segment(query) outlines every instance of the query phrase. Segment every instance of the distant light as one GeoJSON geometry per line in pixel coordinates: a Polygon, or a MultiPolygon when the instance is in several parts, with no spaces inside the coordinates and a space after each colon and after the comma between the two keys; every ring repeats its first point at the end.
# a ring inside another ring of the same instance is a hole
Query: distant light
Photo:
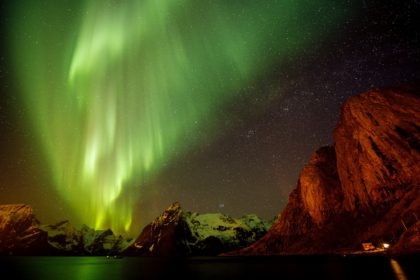
{"type": "Polygon", "coordinates": [[[384,249],[388,249],[390,246],[390,244],[386,243],[384,243],[382,244],[384,249]]]}

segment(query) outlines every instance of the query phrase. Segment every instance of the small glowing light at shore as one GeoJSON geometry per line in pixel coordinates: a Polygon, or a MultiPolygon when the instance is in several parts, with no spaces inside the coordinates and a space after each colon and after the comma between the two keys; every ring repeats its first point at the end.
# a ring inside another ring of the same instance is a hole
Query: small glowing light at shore
{"type": "Polygon", "coordinates": [[[386,243],[384,243],[382,244],[384,249],[388,249],[390,246],[390,244],[386,243]]]}

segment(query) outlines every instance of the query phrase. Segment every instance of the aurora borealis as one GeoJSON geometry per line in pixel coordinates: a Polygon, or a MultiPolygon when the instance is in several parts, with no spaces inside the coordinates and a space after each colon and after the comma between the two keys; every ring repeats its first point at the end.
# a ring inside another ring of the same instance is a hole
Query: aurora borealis
{"type": "MultiPolygon", "coordinates": [[[[117,230],[130,228],[133,205],[141,192],[142,182],[159,171],[161,165],[200,141],[197,132],[203,125],[211,129],[205,133],[205,137],[215,137],[218,119],[214,116],[220,107],[234,99],[242,87],[254,79],[274,61],[281,62],[282,58],[293,55],[303,47],[322,35],[318,30],[323,21],[313,24],[311,18],[297,17],[297,13],[312,9],[310,5],[303,5],[293,1],[278,1],[267,7],[252,1],[245,1],[238,10],[237,4],[208,1],[110,1],[90,1],[82,6],[80,24],[76,24],[74,42],[53,28],[42,29],[36,23],[50,20],[44,11],[32,12],[33,18],[19,24],[21,32],[29,32],[39,39],[34,45],[17,41],[16,56],[27,62],[25,69],[20,69],[26,87],[24,91],[26,101],[30,103],[34,121],[48,157],[57,189],[82,217],[89,217],[87,222],[97,228],[109,226],[117,230]],[[285,33],[273,37],[273,32],[285,33]],[[66,50],[70,50],[70,56],[66,57],[66,50]]],[[[54,14],[62,12],[58,7],[54,7],[54,14]]],[[[332,17],[339,17],[339,12],[331,13],[332,17]]]]}
{"type": "MultiPolygon", "coordinates": [[[[338,107],[345,98],[369,87],[416,80],[417,69],[413,58],[418,51],[407,52],[417,41],[402,38],[398,43],[391,40],[412,29],[410,23],[395,31],[390,28],[393,7],[386,7],[377,14],[378,3],[366,1],[319,1],[269,0],[265,1],[179,0],[28,1],[8,3],[2,28],[8,55],[7,64],[14,82],[13,90],[2,88],[13,105],[3,115],[31,136],[23,142],[38,154],[30,156],[38,165],[30,169],[49,179],[41,189],[52,190],[65,201],[78,221],[99,228],[109,227],[118,232],[131,231],[132,223],[151,208],[138,205],[156,205],[156,211],[144,215],[149,218],[161,212],[166,204],[176,199],[199,210],[217,210],[224,207],[236,214],[254,212],[263,204],[271,208],[265,212],[274,215],[284,204],[302,166],[313,150],[329,141],[329,135],[337,116],[338,107]],[[265,196],[255,195],[265,184],[269,190],[265,196]],[[375,36],[378,30],[391,30],[388,36],[375,36]],[[248,193],[249,200],[238,199],[248,193]]],[[[42,198],[45,204],[37,207],[42,211],[50,198],[42,198]]],[[[24,184],[31,185],[32,179],[24,177],[24,184]]],[[[10,180],[6,178],[0,186],[10,185],[10,180]]],[[[5,157],[3,166],[9,166],[9,157],[5,157]]],[[[5,136],[15,134],[4,128],[5,136]]],[[[21,194],[31,203],[30,194],[21,194]]]]}

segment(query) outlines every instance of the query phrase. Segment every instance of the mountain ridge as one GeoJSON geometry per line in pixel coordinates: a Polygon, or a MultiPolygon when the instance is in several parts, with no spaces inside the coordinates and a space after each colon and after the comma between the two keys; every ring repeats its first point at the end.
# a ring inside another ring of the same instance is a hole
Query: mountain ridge
{"type": "Polygon", "coordinates": [[[334,131],[334,145],[322,148],[315,152],[301,173],[296,187],[289,197],[288,203],[278,219],[264,237],[248,247],[241,250],[228,253],[227,255],[264,255],[320,253],[342,253],[360,250],[362,243],[367,242],[380,246],[384,243],[390,244],[392,253],[420,252],[420,238],[418,227],[420,212],[420,91],[418,87],[402,86],[400,87],[374,89],[350,98],[342,106],[340,119],[334,131]]]}
{"type": "Polygon", "coordinates": [[[60,255],[107,256],[125,255],[146,256],[163,256],[178,255],[182,256],[203,255],[214,255],[243,247],[254,242],[266,232],[271,224],[262,220],[253,214],[244,216],[238,219],[234,219],[221,213],[209,213],[203,214],[184,212],[181,208],[180,204],[175,202],[151,223],[145,227],[136,240],[117,235],[110,229],[96,230],[84,225],[78,228],[71,224],[67,219],[53,224],[41,224],[33,213],[33,209],[29,205],[21,204],[0,205],[0,255],[60,255]],[[139,250],[139,239],[142,243],[143,250],[139,250]]]}

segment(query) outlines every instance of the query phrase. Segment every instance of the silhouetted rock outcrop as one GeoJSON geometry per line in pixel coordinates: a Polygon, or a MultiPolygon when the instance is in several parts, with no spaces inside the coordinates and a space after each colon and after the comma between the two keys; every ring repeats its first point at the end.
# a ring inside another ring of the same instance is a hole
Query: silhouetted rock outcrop
{"type": "Polygon", "coordinates": [[[342,107],[340,120],[334,132],[335,146],[321,148],[315,153],[302,171],[296,188],[290,195],[288,204],[277,221],[264,237],[245,249],[230,253],[231,255],[244,254],[321,253],[342,252],[360,249],[361,243],[367,241],[377,244],[384,242],[397,243],[394,252],[419,251],[418,220],[420,209],[420,102],[418,89],[406,88],[376,89],[351,98],[342,107]]]}
{"type": "Polygon", "coordinates": [[[254,242],[266,232],[271,224],[263,221],[255,215],[248,215],[238,219],[234,219],[230,217],[219,213],[203,214],[184,212],[179,203],[174,203],[157,218],[153,222],[146,226],[134,243],[124,254],[130,255],[153,256],[180,256],[203,255],[216,255],[220,253],[239,248],[244,247],[254,242]]]}
{"type": "Polygon", "coordinates": [[[130,246],[124,254],[132,255],[155,256],[166,256],[177,255],[180,248],[179,242],[182,238],[182,233],[178,225],[181,219],[182,210],[179,203],[174,203],[157,218],[145,227],[139,236],[135,241],[133,245],[130,246]]]}

